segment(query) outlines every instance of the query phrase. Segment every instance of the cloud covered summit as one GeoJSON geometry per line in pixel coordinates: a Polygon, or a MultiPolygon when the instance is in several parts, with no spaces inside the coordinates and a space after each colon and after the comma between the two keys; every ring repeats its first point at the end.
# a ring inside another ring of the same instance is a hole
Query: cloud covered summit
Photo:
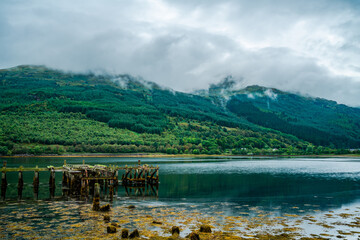
{"type": "Polygon", "coordinates": [[[359,106],[360,98],[360,30],[360,7],[357,1],[334,0],[326,1],[237,1],[233,0],[219,1],[200,0],[196,1],[171,1],[149,0],[119,1],[108,0],[104,1],[85,0],[75,1],[48,1],[42,0],[14,1],[6,0],[0,2],[0,69],[22,64],[41,64],[60,69],[81,72],[87,71],[119,74],[124,73],[141,76],[145,79],[182,91],[205,88],[231,74],[236,79],[241,79],[244,85],[257,84],[326,98],[354,106],[359,106]]]}

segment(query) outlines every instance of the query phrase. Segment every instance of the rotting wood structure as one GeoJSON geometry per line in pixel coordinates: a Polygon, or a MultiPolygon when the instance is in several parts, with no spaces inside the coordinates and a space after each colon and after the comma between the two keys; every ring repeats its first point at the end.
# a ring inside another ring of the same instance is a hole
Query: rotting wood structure
{"type": "Polygon", "coordinates": [[[7,172],[18,172],[18,198],[21,199],[24,186],[23,172],[28,171],[34,171],[33,185],[34,199],[38,199],[40,182],[39,179],[40,172],[50,171],[49,182],[49,187],[50,197],[54,197],[56,185],[55,180],[55,172],[62,172],[62,192],[63,196],[74,196],[87,197],[94,194],[94,189],[95,183],[99,183],[104,192],[109,194],[110,200],[113,200],[114,191],[119,185],[118,175],[120,170],[125,171],[121,178],[120,185],[121,183],[125,187],[127,195],[129,195],[129,188],[131,189],[136,188],[136,195],[140,190],[140,193],[145,192],[145,186],[152,189],[156,196],[158,195],[159,173],[159,166],[150,166],[146,164],[141,165],[140,159],[137,165],[121,167],[113,165],[108,166],[104,165],[86,165],[84,160],[82,164],[67,164],[65,159],[63,166],[59,167],[49,166],[45,168],[40,168],[37,166],[34,168],[25,168],[21,166],[18,168],[7,168],[6,161],[3,162],[3,166],[1,169],[1,199],[5,201],[8,182],[7,181],[7,172]]]}

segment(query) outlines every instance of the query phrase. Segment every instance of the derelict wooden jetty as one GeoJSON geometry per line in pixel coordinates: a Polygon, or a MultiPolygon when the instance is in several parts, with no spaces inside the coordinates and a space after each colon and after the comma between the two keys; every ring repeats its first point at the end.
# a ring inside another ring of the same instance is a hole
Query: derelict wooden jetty
{"type": "MultiPolygon", "coordinates": [[[[50,197],[54,197],[56,185],[55,178],[55,172],[62,172],[62,196],[87,197],[94,194],[95,185],[97,182],[106,194],[108,192],[111,201],[114,195],[114,189],[117,189],[119,184],[125,186],[127,195],[129,193],[128,189],[138,188],[140,192],[145,192],[145,186],[150,186],[154,191],[154,185],[158,190],[157,186],[159,183],[159,166],[150,166],[146,164],[141,165],[140,159],[137,165],[121,167],[113,165],[108,166],[104,165],[86,165],[84,160],[82,164],[67,164],[65,159],[64,164],[62,167],[49,166],[45,168],[40,168],[37,166],[34,168],[24,168],[21,166],[18,168],[7,168],[6,162],[3,163],[1,179],[1,198],[5,201],[8,183],[7,180],[7,172],[18,172],[18,198],[21,199],[24,186],[23,172],[28,171],[34,171],[33,184],[34,199],[38,199],[40,182],[39,177],[40,173],[46,171],[50,172],[49,179],[49,187],[50,197]],[[120,170],[125,171],[122,175],[120,182],[118,176],[120,170]]],[[[153,192],[157,195],[157,191],[153,192]]]]}

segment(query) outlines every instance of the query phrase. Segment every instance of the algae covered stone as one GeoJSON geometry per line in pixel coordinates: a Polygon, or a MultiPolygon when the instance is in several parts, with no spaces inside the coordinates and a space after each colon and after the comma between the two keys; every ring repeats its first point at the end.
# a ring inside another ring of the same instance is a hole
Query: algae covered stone
{"type": "Polygon", "coordinates": [[[200,228],[200,232],[209,233],[213,232],[212,231],[210,226],[208,225],[201,225],[200,228]]]}
{"type": "Polygon", "coordinates": [[[189,234],[188,237],[190,240],[200,240],[199,234],[195,232],[193,232],[189,234]]]}
{"type": "Polygon", "coordinates": [[[105,211],[103,212],[108,211],[110,210],[110,204],[106,204],[102,206],[101,206],[99,210],[101,211],[105,211]]]}
{"type": "Polygon", "coordinates": [[[140,236],[139,233],[139,232],[136,228],[134,231],[130,233],[129,238],[135,238],[140,236]]]}
{"type": "Polygon", "coordinates": [[[110,216],[108,215],[104,215],[104,220],[105,222],[109,222],[110,220],[110,216]]]}
{"type": "Polygon", "coordinates": [[[107,232],[110,233],[116,233],[117,229],[116,231],[116,227],[112,226],[108,226],[107,228],[107,232]]]}
{"type": "Polygon", "coordinates": [[[179,227],[175,226],[174,225],[171,229],[171,233],[172,235],[176,234],[180,234],[180,230],[179,227]]]}
{"type": "Polygon", "coordinates": [[[128,229],[124,228],[125,229],[122,229],[121,233],[121,237],[124,238],[128,238],[129,233],[128,229]]]}

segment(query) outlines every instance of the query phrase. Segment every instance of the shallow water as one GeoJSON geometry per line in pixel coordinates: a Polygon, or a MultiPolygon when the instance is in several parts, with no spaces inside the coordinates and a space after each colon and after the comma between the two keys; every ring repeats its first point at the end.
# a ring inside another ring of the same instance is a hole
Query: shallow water
{"type": "MultiPolygon", "coordinates": [[[[119,186],[116,199],[112,203],[111,219],[123,227],[139,229],[143,236],[151,236],[154,232],[163,235],[169,234],[166,230],[176,223],[182,227],[182,237],[203,222],[211,225],[215,231],[225,231],[241,236],[251,236],[260,233],[276,233],[289,232],[307,236],[314,235],[332,238],[342,236],[348,239],[355,239],[359,236],[360,206],[360,158],[244,158],[228,157],[199,159],[193,158],[173,158],[169,159],[149,158],[141,159],[142,163],[160,166],[160,183],[157,197],[151,189],[147,189],[145,197],[133,190],[128,197],[124,188],[119,186]],[[160,227],[150,223],[153,219],[163,222],[160,227]],[[125,207],[133,203],[137,208],[131,211],[125,207]]],[[[8,182],[7,201],[0,204],[0,237],[24,239],[36,236],[50,239],[64,237],[72,237],[75,233],[98,235],[104,234],[105,227],[101,213],[91,212],[91,201],[61,200],[49,200],[48,180],[49,173],[40,173],[40,201],[33,201],[32,184],[33,173],[24,173],[25,188],[23,194],[24,201],[17,202],[17,173],[8,173],[8,182]]],[[[65,158],[6,158],[8,167],[32,167],[36,165],[42,167],[50,165],[61,166],[65,158]]],[[[86,158],[86,164],[103,164],[128,165],[137,164],[137,158],[86,158]]],[[[61,197],[61,173],[56,173],[56,195],[61,197]]],[[[84,158],[66,158],[68,164],[81,163],[84,158]]]]}

